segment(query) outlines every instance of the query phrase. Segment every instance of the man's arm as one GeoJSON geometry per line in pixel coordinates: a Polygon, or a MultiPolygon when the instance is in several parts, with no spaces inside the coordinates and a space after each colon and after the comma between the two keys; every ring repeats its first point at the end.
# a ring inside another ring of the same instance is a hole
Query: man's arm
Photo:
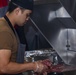
{"type": "Polygon", "coordinates": [[[15,74],[27,71],[28,70],[35,70],[36,68],[36,64],[35,63],[31,63],[19,64],[15,62],[10,62],[11,52],[11,50],[2,50],[4,49],[0,50],[0,73],[7,74],[15,74]]]}
{"type": "Polygon", "coordinates": [[[6,74],[15,74],[27,71],[28,70],[34,70],[36,72],[42,72],[44,69],[44,72],[47,68],[45,65],[40,62],[35,62],[20,64],[15,62],[11,62],[10,60],[11,56],[11,51],[13,44],[13,38],[10,33],[11,32],[4,31],[2,32],[1,30],[0,35],[0,74],[3,74],[1,73],[6,74]],[[9,39],[9,40],[8,41],[8,39],[9,39]]]}

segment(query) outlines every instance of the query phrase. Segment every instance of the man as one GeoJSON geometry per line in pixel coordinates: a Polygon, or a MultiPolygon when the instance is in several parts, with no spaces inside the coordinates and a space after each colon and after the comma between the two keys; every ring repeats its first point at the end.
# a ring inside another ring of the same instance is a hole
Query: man
{"type": "Polygon", "coordinates": [[[16,33],[14,29],[14,27],[15,25],[22,26],[27,22],[29,18],[31,13],[32,13],[33,7],[33,0],[11,0],[10,4],[9,2],[8,10],[5,16],[1,18],[0,19],[0,73],[1,75],[4,74],[2,75],[7,74],[11,74],[9,75],[14,74],[16,74],[24,72],[30,70],[32,70],[39,73],[42,73],[43,71],[46,72],[46,71],[50,65],[46,66],[46,65],[42,63],[42,61],[33,62],[29,63],[23,63],[23,60],[19,59],[21,60],[18,59],[21,55],[17,53],[22,53],[18,51],[19,41],[16,33]]]}

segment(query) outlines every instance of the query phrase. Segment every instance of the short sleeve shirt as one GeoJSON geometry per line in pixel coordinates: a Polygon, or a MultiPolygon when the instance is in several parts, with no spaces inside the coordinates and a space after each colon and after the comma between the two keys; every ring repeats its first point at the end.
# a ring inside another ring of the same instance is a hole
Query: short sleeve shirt
{"type": "Polygon", "coordinates": [[[18,47],[18,42],[17,38],[9,26],[5,19],[0,19],[0,51],[2,49],[6,49],[11,50],[11,54],[12,52],[11,57],[11,61],[15,62],[16,60],[17,53],[18,47]]]}

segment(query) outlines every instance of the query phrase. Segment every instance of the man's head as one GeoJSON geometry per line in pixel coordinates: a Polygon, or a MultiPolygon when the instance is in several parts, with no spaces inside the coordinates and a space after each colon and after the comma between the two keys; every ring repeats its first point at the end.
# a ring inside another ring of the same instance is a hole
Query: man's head
{"type": "Polygon", "coordinates": [[[33,0],[11,0],[11,2],[15,5],[19,6],[25,9],[33,10],[33,0]]]}
{"type": "Polygon", "coordinates": [[[29,18],[30,14],[32,13],[33,7],[33,0],[11,0],[11,2],[10,2],[8,7],[8,11],[11,15],[13,12],[13,15],[15,18],[16,23],[21,26],[22,25],[25,23],[26,23],[26,22],[29,18]]]}

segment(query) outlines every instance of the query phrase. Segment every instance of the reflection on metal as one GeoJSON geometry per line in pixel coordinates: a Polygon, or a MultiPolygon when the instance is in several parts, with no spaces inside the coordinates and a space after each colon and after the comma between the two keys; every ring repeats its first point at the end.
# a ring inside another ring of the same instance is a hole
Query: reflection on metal
{"type": "Polygon", "coordinates": [[[59,0],[59,2],[60,2],[63,7],[64,5],[64,7],[71,16],[76,23],[76,0],[59,0]]]}
{"type": "Polygon", "coordinates": [[[76,46],[75,48],[76,43],[75,38],[76,40],[76,33],[75,35],[76,31],[75,29],[65,29],[61,30],[57,38],[53,40],[55,41],[51,43],[55,46],[54,47],[58,53],[62,58],[65,62],[65,63],[71,65],[69,64],[73,65],[76,65],[76,59],[75,61],[76,55],[76,46]]]}
{"type": "Polygon", "coordinates": [[[70,18],[70,16],[67,12],[64,7],[62,7],[57,10],[56,11],[56,17],[59,18],[70,18]]]}
{"type": "Polygon", "coordinates": [[[56,18],[70,18],[70,16],[67,12],[64,7],[63,7],[59,8],[59,9],[55,11],[51,11],[49,14],[48,21],[50,21],[56,18]]]}
{"type": "Polygon", "coordinates": [[[56,18],[55,12],[53,11],[52,10],[49,14],[48,21],[49,22],[56,18]]]}
{"type": "Polygon", "coordinates": [[[75,35],[76,31],[76,23],[74,21],[65,9],[60,3],[55,3],[57,4],[53,3],[55,4],[49,3],[51,4],[36,5],[34,9],[33,15],[31,20],[36,27],[41,33],[48,42],[54,49],[66,64],[71,65],[76,65],[76,59],[75,61],[76,55],[76,33],[75,35]]]}

